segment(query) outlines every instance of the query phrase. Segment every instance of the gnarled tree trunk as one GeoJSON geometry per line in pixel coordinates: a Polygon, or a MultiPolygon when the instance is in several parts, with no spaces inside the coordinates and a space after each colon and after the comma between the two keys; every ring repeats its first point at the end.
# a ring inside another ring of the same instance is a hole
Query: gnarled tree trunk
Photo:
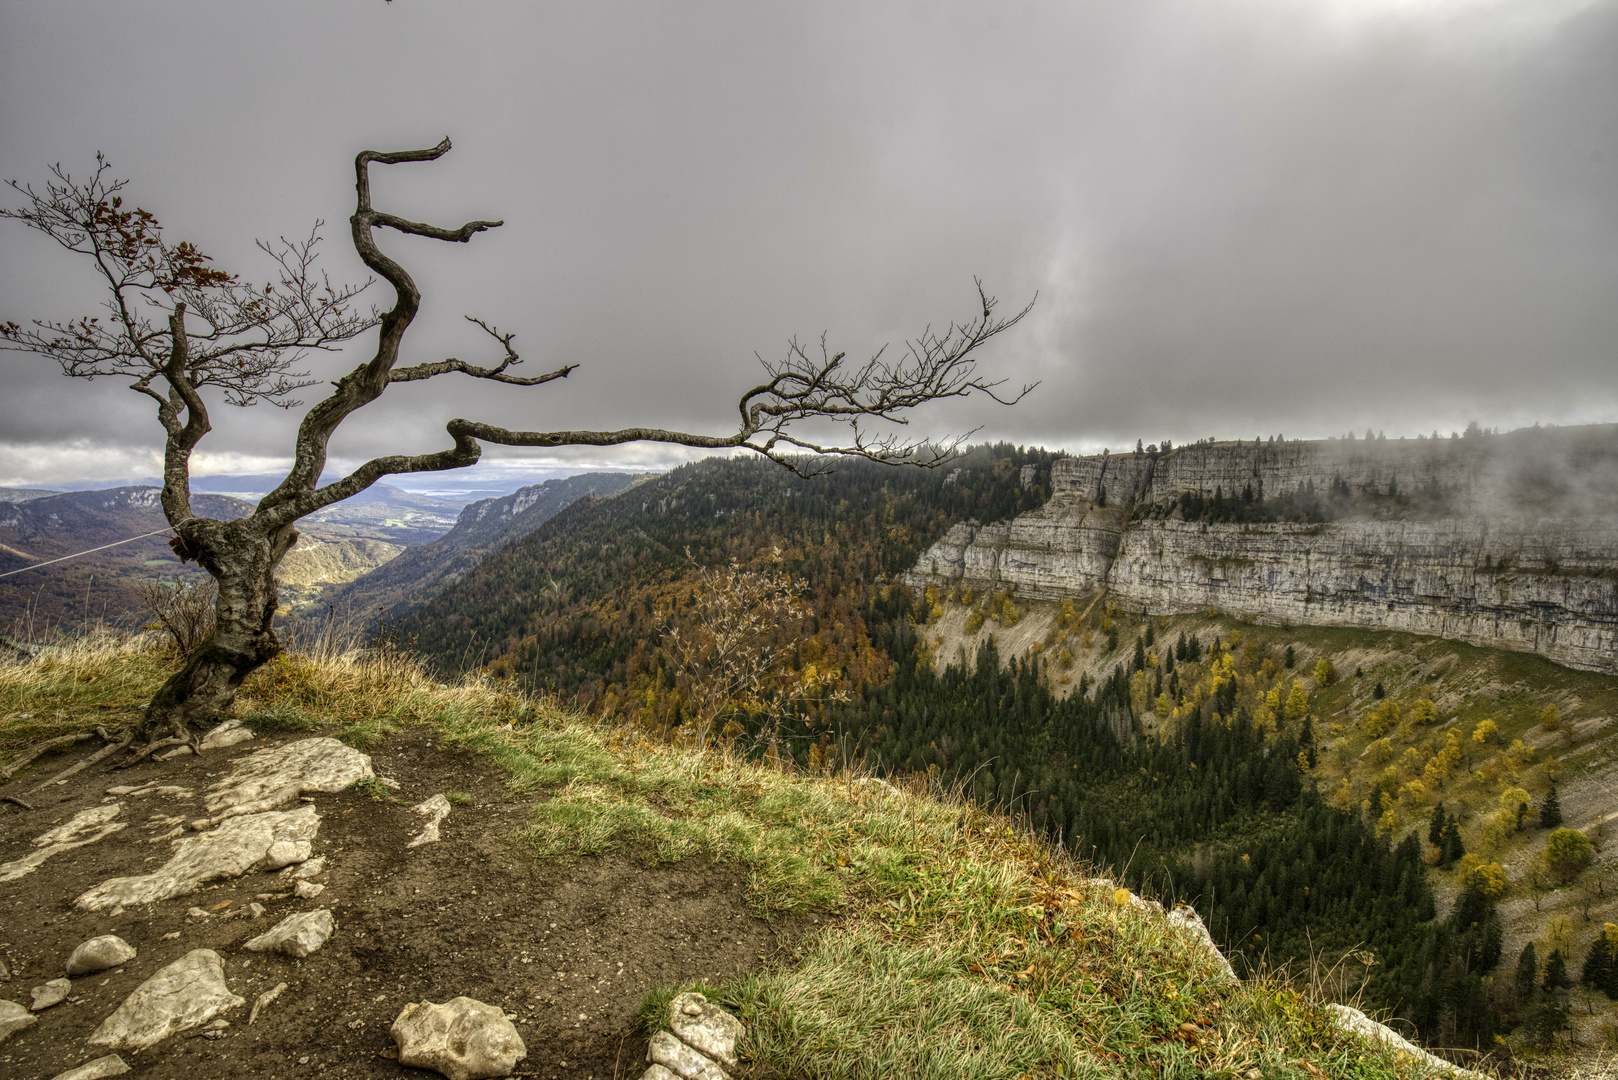
{"type": "Polygon", "coordinates": [[[175,739],[190,741],[193,726],[207,726],[230,710],[243,679],[280,653],[281,645],[272,626],[278,603],[274,570],[299,537],[290,525],[266,534],[249,519],[231,522],[192,518],[178,529],[180,537],[177,547],[183,557],[194,558],[217,582],[214,632],[156,694],[148,708],[143,734],[150,741],[166,730],[175,739]]]}

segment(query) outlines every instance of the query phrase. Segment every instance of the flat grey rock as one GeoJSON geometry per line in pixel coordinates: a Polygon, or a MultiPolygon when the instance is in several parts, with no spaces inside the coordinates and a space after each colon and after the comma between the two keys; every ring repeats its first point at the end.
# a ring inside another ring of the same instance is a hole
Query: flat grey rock
{"type": "Polygon", "coordinates": [[[130,1071],[130,1067],[117,1054],[109,1054],[58,1074],[51,1080],[100,1080],[104,1078],[121,1075],[130,1071]]]}
{"type": "Polygon", "coordinates": [[[0,1044],[18,1031],[37,1023],[37,1018],[25,1007],[12,1001],[0,999],[0,1044]]]}
{"type": "Polygon", "coordinates": [[[297,958],[303,958],[316,951],[329,939],[335,928],[332,913],[327,908],[314,911],[298,913],[286,917],[265,933],[246,942],[243,948],[256,952],[274,951],[297,958]]]}
{"type": "Polygon", "coordinates": [[[220,724],[204,735],[200,742],[200,748],[204,751],[229,747],[255,738],[253,732],[244,727],[240,719],[230,719],[220,724]]]}
{"type": "Polygon", "coordinates": [[[32,1001],[31,1010],[37,1013],[58,1004],[66,998],[71,991],[72,985],[69,979],[60,978],[51,980],[32,989],[31,994],[32,1001]]]}
{"type": "Polygon", "coordinates": [[[161,969],[137,988],[112,1015],[103,1021],[88,1040],[90,1044],[112,1048],[138,1050],[154,1045],[171,1035],[203,1025],[228,1009],[244,1005],[244,999],[231,993],[224,980],[222,959],[212,949],[196,949],[161,969]]]}
{"type": "Polygon", "coordinates": [[[311,841],[319,829],[319,818],[312,804],[290,811],[271,811],[230,819],[212,831],[176,841],[174,855],[165,866],[147,875],[111,879],[90,889],[75,900],[75,907],[89,911],[156,902],[187,894],[211,880],[239,876],[262,863],[270,847],[278,841],[311,841]]]}
{"type": "Polygon", "coordinates": [[[42,834],[32,842],[36,850],[19,859],[0,865],[0,882],[15,880],[33,872],[47,860],[62,852],[92,844],[127,827],[127,823],[112,821],[122,810],[125,805],[119,801],[100,805],[80,812],[64,823],[42,834]]]}
{"type": "Polygon", "coordinates": [[[333,738],[319,737],[259,750],[236,761],[230,775],[211,786],[203,800],[213,823],[232,817],[261,813],[292,801],[308,791],[334,792],[343,790],[357,781],[375,776],[370,757],[333,738]]]}
{"type": "Polygon", "coordinates": [[[64,967],[69,976],[85,975],[113,968],[125,963],[137,955],[137,950],[117,935],[103,935],[85,941],[75,948],[64,967]]]}
{"type": "Polygon", "coordinates": [[[651,1062],[663,1066],[684,1080],[731,1080],[719,1064],[682,1042],[672,1034],[660,1031],[651,1038],[648,1055],[651,1062]]]}
{"type": "Polygon", "coordinates": [[[705,1056],[727,1067],[735,1068],[737,1064],[735,1045],[745,1029],[738,1019],[708,1001],[703,995],[696,993],[684,993],[677,996],[670,1004],[670,1028],[678,1039],[705,1056]]]}
{"type": "Polygon", "coordinates": [[[428,1001],[406,1004],[391,1027],[401,1065],[435,1070],[452,1080],[479,1080],[510,1075],[517,1063],[527,1057],[526,1048],[516,1029],[501,1009],[461,996],[439,1005],[428,1001]]]}
{"type": "Polygon", "coordinates": [[[438,793],[412,808],[414,812],[428,819],[420,833],[407,842],[406,847],[411,848],[440,840],[440,826],[451,810],[451,805],[444,794],[438,793]]]}
{"type": "Polygon", "coordinates": [[[641,1075],[641,1080],[678,1080],[675,1074],[660,1064],[653,1064],[641,1075]]]}

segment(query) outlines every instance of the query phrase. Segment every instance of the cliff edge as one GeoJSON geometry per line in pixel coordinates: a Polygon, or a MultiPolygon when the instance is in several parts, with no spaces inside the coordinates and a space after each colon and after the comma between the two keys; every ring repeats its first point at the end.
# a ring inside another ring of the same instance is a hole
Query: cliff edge
{"type": "Polygon", "coordinates": [[[922,555],[906,579],[911,584],[965,585],[1046,599],[1085,596],[1104,588],[1113,599],[1156,615],[1214,609],[1258,621],[1400,630],[1538,654],[1572,667],[1618,674],[1618,424],[1448,439],[1224,443],[1058,460],[1052,467],[1052,495],[1043,507],[1003,523],[960,523],[922,555]]]}

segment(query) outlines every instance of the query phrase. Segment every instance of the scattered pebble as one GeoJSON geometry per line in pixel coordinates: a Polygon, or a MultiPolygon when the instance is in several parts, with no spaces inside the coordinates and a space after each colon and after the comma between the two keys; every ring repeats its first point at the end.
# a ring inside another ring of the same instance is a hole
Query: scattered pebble
{"type": "Polygon", "coordinates": [[[51,979],[42,985],[34,987],[31,993],[32,1001],[31,1008],[33,1012],[37,1013],[58,1004],[66,999],[71,990],[71,981],[65,978],[51,979]]]}

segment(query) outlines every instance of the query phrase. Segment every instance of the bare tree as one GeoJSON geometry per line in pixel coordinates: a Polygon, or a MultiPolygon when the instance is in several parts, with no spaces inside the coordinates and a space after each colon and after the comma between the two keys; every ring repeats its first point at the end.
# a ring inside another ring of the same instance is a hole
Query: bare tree
{"type": "Polygon", "coordinates": [[[319,225],[306,241],[259,244],[279,266],[278,282],[256,288],[218,269],[190,243],[169,244],[151,213],[126,209],[104,157],[89,181],[76,181],[58,166],[43,192],[12,182],[27,202],[4,212],[91,260],[110,291],[106,318],[0,324],[0,347],[55,359],[69,377],[129,377],[133,389],[153,399],[166,436],[162,504],[180,558],[196,561],[218,582],[214,633],[159,690],[148,709],[145,750],[193,740],[191,725],[211,722],[229,709],[244,677],[277,655],[275,569],[297,539],[296,520],[360,492],[387,475],[461,468],[478,462],[483,442],[512,446],[607,446],[647,440],[698,448],[751,450],[803,475],[823,468],[812,456],[844,455],[927,467],[949,460],[962,438],[940,444],[891,434],[919,404],[982,393],[1009,405],[1027,392],[1005,399],[977,373],[975,351],[1027,315],[995,316],[995,301],[979,289],[979,312],[939,333],[927,328],[892,360],[881,350],[864,363],[849,363],[845,353],[791,343],[783,360],[763,363],[765,379],[740,396],[738,427],[727,435],[701,435],[650,427],[600,431],[515,431],[461,418],[445,425],[452,445],[434,453],[375,457],[335,483],[319,486],[330,439],[348,416],[380,397],[391,385],[455,374],[528,388],[566,377],[576,365],[532,376],[520,376],[513,334],[469,316],[497,345],[495,360],[484,367],[453,358],[399,367],[400,348],[422,298],[407,270],[375,245],[376,228],[463,244],[501,221],[471,221],[453,230],[414,222],[373,207],[369,167],[436,160],[452,148],[448,138],[430,149],[384,153],[365,150],[356,157],[357,207],[351,219],[353,244],[364,263],[393,287],[396,302],[385,312],[359,310],[353,301],[366,286],[335,286],[315,269],[319,225]],[[246,517],[228,522],[195,516],[190,503],[189,458],[211,426],[205,392],[239,407],[265,402],[292,409],[296,391],[313,384],[298,367],[310,353],[330,349],[374,327],[379,331],[374,355],[335,382],[333,391],[305,411],[296,435],[293,464],[285,479],[246,517]],[[841,423],[842,439],[822,442],[803,433],[803,421],[841,423]]]}

